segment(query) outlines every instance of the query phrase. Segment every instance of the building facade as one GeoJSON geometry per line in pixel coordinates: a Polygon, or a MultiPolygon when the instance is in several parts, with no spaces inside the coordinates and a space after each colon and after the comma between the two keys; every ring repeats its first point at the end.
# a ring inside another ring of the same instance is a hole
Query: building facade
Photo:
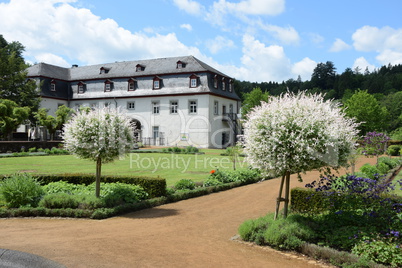
{"type": "Polygon", "coordinates": [[[76,109],[83,107],[117,107],[127,114],[132,120],[135,125],[135,136],[138,142],[148,145],[171,146],[186,146],[190,145],[202,148],[223,148],[233,145],[240,130],[238,116],[240,108],[240,100],[234,91],[233,84],[233,79],[192,56],[176,57],[111,63],[79,67],[74,64],[70,69],[43,63],[39,63],[28,68],[28,77],[35,80],[41,88],[41,108],[47,108],[50,114],[54,114],[58,107],[62,105],[76,109]]]}

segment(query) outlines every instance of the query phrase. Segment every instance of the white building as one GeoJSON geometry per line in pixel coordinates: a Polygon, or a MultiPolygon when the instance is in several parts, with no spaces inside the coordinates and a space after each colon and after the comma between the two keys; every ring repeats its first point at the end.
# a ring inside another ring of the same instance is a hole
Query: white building
{"type": "Polygon", "coordinates": [[[191,145],[202,148],[224,148],[233,144],[237,134],[240,134],[238,115],[240,107],[240,100],[233,88],[233,79],[192,56],[176,57],[113,63],[79,67],[74,65],[70,68],[64,68],[44,63],[40,63],[28,68],[28,77],[36,80],[41,87],[41,107],[49,109],[49,113],[53,115],[59,105],[65,105],[71,108],[79,108],[80,106],[95,107],[111,106],[120,107],[132,118],[136,125],[135,134],[138,140],[145,144],[167,146],[184,146],[191,145]]]}

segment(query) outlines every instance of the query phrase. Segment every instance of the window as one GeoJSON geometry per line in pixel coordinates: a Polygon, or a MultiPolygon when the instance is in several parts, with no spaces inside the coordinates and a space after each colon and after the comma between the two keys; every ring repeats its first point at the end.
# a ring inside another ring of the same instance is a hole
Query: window
{"type": "Polygon", "coordinates": [[[226,107],[224,104],[222,107],[222,115],[226,115],[226,107]]]}
{"type": "Polygon", "coordinates": [[[177,64],[176,68],[179,69],[185,68],[186,66],[186,64],[184,62],[180,61],[178,61],[177,64]]]}
{"type": "Polygon", "coordinates": [[[233,111],[233,104],[230,104],[229,107],[229,113],[231,113],[232,115],[233,111]]]}
{"type": "Polygon", "coordinates": [[[135,102],[127,102],[127,109],[130,110],[135,110],[135,102]]]}
{"type": "Polygon", "coordinates": [[[140,64],[137,64],[136,67],[136,72],[141,72],[145,70],[145,66],[140,64]]]}
{"type": "Polygon", "coordinates": [[[226,90],[225,85],[226,87],[225,78],[222,78],[222,90],[225,91],[226,90]]]}
{"type": "Polygon", "coordinates": [[[197,79],[195,78],[191,78],[190,83],[190,87],[193,87],[191,88],[197,87],[197,79]]]}
{"type": "Polygon", "coordinates": [[[193,74],[190,76],[190,88],[194,88],[198,86],[198,81],[199,77],[197,75],[193,74]]]}
{"type": "Polygon", "coordinates": [[[159,138],[159,126],[153,126],[153,138],[155,139],[159,138]]]}
{"type": "Polygon", "coordinates": [[[107,74],[108,73],[110,69],[109,68],[101,67],[100,70],[100,74],[107,74]]]}
{"type": "Polygon", "coordinates": [[[159,114],[160,112],[160,105],[159,101],[154,101],[156,102],[152,102],[152,113],[155,114],[159,114]]]}
{"type": "Polygon", "coordinates": [[[155,80],[153,86],[154,89],[159,89],[160,86],[159,81],[160,80],[155,80]]]}
{"type": "Polygon", "coordinates": [[[178,112],[178,101],[171,101],[170,104],[170,113],[173,114],[177,114],[178,112]]]}
{"type": "Polygon", "coordinates": [[[232,92],[233,90],[233,81],[231,78],[229,81],[229,92],[232,92]]]}
{"type": "Polygon", "coordinates": [[[134,91],[136,88],[136,83],[137,81],[135,79],[131,78],[128,80],[128,91],[134,91]]]}
{"type": "Polygon", "coordinates": [[[162,80],[161,82],[162,79],[160,77],[156,76],[155,78],[154,76],[153,83],[153,87],[154,91],[155,89],[159,89],[161,88],[161,84],[162,80]]]}
{"type": "Polygon", "coordinates": [[[216,74],[214,77],[214,88],[218,88],[218,79],[216,74]]]}
{"type": "Polygon", "coordinates": [[[197,102],[198,101],[193,100],[189,101],[189,113],[192,114],[196,114],[197,112],[197,102]]]}
{"type": "Polygon", "coordinates": [[[216,101],[214,103],[214,114],[217,115],[219,114],[219,103],[220,102],[216,101]]]}
{"type": "Polygon", "coordinates": [[[105,80],[105,84],[104,91],[106,92],[110,92],[112,89],[113,82],[109,80],[107,80],[106,82],[105,80]]]}
{"type": "Polygon", "coordinates": [[[50,82],[50,91],[56,91],[56,83],[54,79],[50,82]]]}
{"type": "Polygon", "coordinates": [[[78,85],[78,92],[79,94],[83,94],[85,90],[85,84],[83,82],[79,82],[78,85]]]}

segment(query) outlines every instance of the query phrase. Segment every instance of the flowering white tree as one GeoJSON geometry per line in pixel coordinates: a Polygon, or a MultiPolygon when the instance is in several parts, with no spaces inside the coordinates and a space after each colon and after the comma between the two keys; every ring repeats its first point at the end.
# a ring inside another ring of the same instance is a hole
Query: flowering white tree
{"type": "Polygon", "coordinates": [[[132,145],[133,137],[133,128],[128,117],[124,114],[120,113],[118,109],[106,108],[93,110],[87,109],[81,110],[75,114],[69,122],[65,125],[63,135],[65,148],[72,153],[80,158],[86,159],[90,159],[96,162],[96,196],[99,197],[100,193],[100,185],[101,167],[102,163],[112,162],[116,159],[122,157],[128,152],[132,145]]]}
{"type": "Polygon", "coordinates": [[[325,101],[321,94],[307,95],[304,91],[297,94],[289,93],[284,94],[279,97],[271,97],[268,101],[253,109],[248,116],[248,120],[245,124],[244,149],[250,164],[268,173],[282,176],[277,202],[275,219],[278,214],[280,202],[285,201],[284,216],[288,213],[290,174],[297,173],[301,180],[300,174],[312,169],[327,170],[331,167],[336,169],[347,164],[349,154],[354,150],[357,131],[357,125],[353,119],[346,118],[338,103],[329,100],[325,101]],[[286,180],[285,198],[282,198],[283,185],[286,180]]]}

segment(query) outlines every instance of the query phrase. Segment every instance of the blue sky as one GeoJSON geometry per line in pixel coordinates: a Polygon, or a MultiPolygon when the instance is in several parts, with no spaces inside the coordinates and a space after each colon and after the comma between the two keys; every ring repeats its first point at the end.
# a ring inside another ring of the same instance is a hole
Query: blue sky
{"type": "Polygon", "coordinates": [[[20,41],[26,48],[24,56],[30,63],[43,62],[67,67],[73,64],[83,65],[164,57],[192,55],[233,77],[239,80],[256,81],[281,81],[300,76],[303,80],[310,79],[314,67],[320,62],[333,61],[338,73],[342,73],[347,67],[373,70],[383,65],[392,64],[402,64],[402,24],[399,13],[402,9],[402,0],[302,0],[147,0],[14,0],[8,1],[0,0],[0,33],[9,41],[20,41]]]}

